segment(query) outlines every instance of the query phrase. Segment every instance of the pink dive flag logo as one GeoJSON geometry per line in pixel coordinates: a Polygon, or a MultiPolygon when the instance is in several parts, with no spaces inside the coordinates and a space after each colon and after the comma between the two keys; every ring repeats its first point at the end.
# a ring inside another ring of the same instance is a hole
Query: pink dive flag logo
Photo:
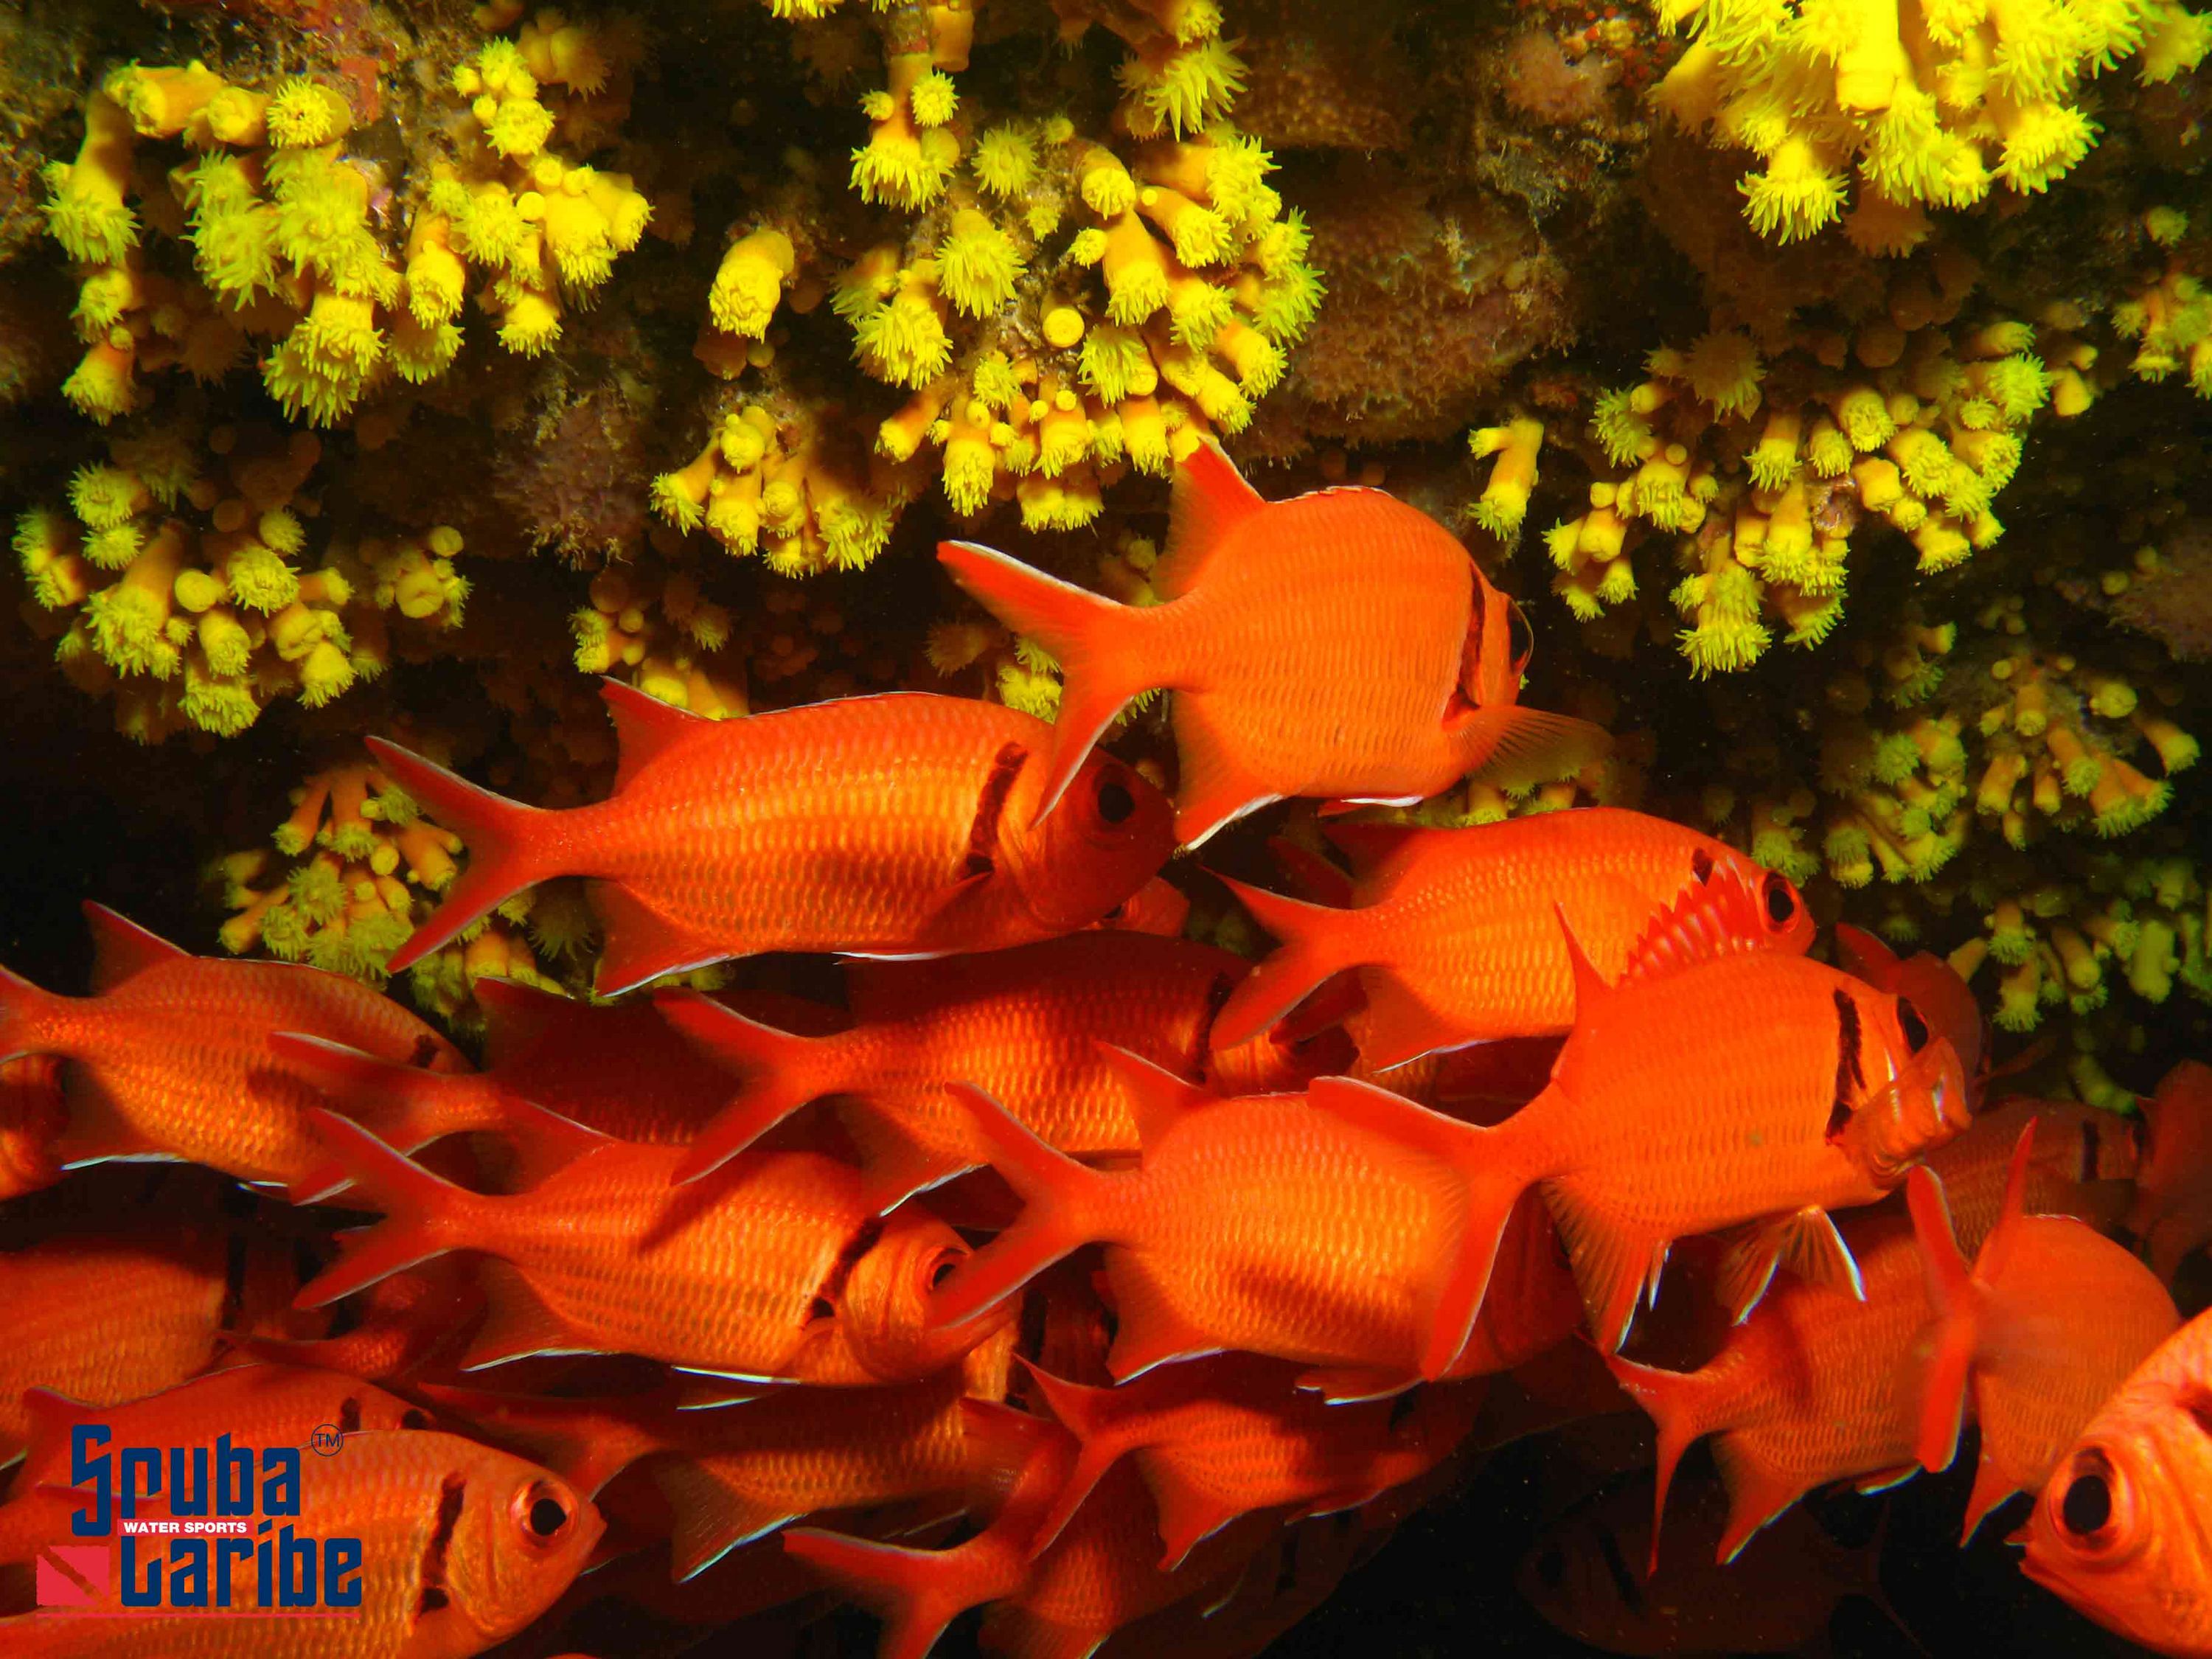
{"type": "Polygon", "coordinates": [[[105,1543],[92,1545],[52,1545],[41,1551],[36,1559],[36,1603],[42,1607],[87,1607],[109,1596],[112,1588],[112,1547],[105,1543]]]}

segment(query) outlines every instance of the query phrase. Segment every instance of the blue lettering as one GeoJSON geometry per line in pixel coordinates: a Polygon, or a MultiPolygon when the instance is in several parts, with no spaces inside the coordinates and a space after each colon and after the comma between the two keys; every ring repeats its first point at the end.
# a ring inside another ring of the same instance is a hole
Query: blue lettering
{"type": "Polygon", "coordinates": [[[181,1608],[206,1608],[209,1605],[207,1540],[200,1537],[183,1537],[173,1542],[170,1550],[170,1605],[181,1608]]]}
{"type": "Polygon", "coordinates": [[[271,1599],[276,1589],[276,1576],[272,1562],[272,1553],[268,1536],[272,1522],[264,1518],[256,1531],[259,1538],[256,1559],[256,1598],[258,1606],[266,1607],[271,1605],[271,1599]]]}
{"type": "Polygon", "coordinates": [[[325,1543],[325,1583],[326,1605],[334,1608],[359,1608],[362,1604],[362,1543],[357,1537],[328,1539],[325,1543]]]}
{"type": "Polygon", "coordinates": [[[250,1449],[234,1447],[227,1433],[218,1436],[216,1449],[216,1513],[222,1517],[244,1517],[253,1514],[253,1454],[250,1449]]]}
{"type": "Polygon", "coordinates": [[[185,1448],[172,1448],[169,1452],[169,1513],[179,1517],[196,1517],[206,1516],[209,1507],[209,1474],[207,1449],[204,1447],[191,1449],[188,1454],[185,1448]]]}
{"type": "Polygon", "coordinates": [[[128,1519],[136,1517],[137,1498],[142,1496],[151,1499],[161,1492],[161,1453],[151,1448],[125,1448],[122,1454],[120,1507],[122,1516],[128,1519]],[[133,1471],[143,1471],[144,1479],[143,1492],[133,1471]]]}
{"type": "Polygon", "coordinates": [[[233,1605],[231,1562],[234,1559],[250,1560],[253,1553],[253,1544],[249,1538],[222,1538],[216,1541],[215,1595],[216,1607],[228,1608],[233,1605]]]}
{"type": "Polygon", "coordinates": [[[285,1607],[309,1607],[317,1605],[318,1557],[317,1540],[295,1538],[292,1527],[286,1526],[278,1535],[279,1574],[278,1583],[279,1605],[285,1607]]]}
{"type": "Polygon", "coordinates": [[[139,1540],[136,1536],[125,1535],[121,1540],[121,1601],[125,1607],[152,1607],[160,1606],[161,1600],[161,1565],[158,1558],[147,1560],[143,1587],[137,1571],[137,1547],[139,1540]]]}
{"type": "Polygon", "coordinates": [[[300,1515],[301,1456],[297,1447],[277,1447],[263,1451],[264,1477],[261,1506],[263,1514],[274,1516],[296,1516],[300,1515]]]}
{"type": "Polygon", "coordinates": [[[81,1506],[72,1518],[71,1530],[78,1537],[106,1536],[112,1529],[111,1463],[105,1451],[96,1451],[108,1443],[112,1435],[106,1425],[79,1424],[71,1428],[71,1484],[77,1488],[92,1483],[90,1507],[81,1506]]]}

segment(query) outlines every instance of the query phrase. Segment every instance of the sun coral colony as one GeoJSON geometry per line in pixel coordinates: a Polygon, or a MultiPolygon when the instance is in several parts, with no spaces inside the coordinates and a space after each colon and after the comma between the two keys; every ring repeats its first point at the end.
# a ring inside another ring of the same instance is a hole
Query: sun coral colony
{"type": "Polygon", "coordinates": [[[109,1536],[120,1518],[120,1602],[125,1608],[222,1609],[233,1607],[233,1564],[252,1562],[252,1605],[262,1609],[359,1608],[362,1599],[362,1544],[357,1537],[317,1539],[276,1523],[300,1515],[301,1455],[295,1446],[257,1449],[233,1445],[226,1433],[212,1447],[124,1448],[117,1457],[106,1449],[112,1432],[105,1425],[80,1424],[72,1430],[72,1486],[86,1493],[70,1528],[81,1539],[109,1536]],[[155,1498],[155,1514],[139,1519],[138,1504],[155,1498]]]}

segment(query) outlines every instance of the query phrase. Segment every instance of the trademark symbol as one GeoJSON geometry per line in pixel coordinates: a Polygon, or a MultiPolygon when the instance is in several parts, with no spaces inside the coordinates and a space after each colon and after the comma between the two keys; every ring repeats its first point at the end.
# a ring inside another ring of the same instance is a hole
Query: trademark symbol
{"type": "Polygon", "coordinates": [[[312,1441],[313,1449],[319,1455],[325,1456],[334,1455],[340,1449],[343,1440],[343,1431],[337,1425],[331,1424],[318,1425],[313,1431],[312,1441]]]}

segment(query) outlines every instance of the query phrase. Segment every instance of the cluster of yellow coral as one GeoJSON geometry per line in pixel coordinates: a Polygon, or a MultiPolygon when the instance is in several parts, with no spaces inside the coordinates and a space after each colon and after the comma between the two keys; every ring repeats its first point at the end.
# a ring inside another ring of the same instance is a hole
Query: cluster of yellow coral
{"type": "MultiPolygon", "coordinates": [[[[1603,457],[1584,513],[1547,532],[1557,593],[1584,621],[1635,596],[1638,580],[1628,554],[1647,530],[1674,538],[1680,578],[1670,596],[1684,623],[1680,647],[1699,676],[1744,668],[1765,652],[1779,629],[1789,644],[1818,644],[1841,620],[1851,535],[1874,520],[1905,536],[1923,574],[1949,569],[2003,533],[1991,504],[2021,464],[2023,430],[2039,413],[2069,418],[2090,406],[2094,390],[2082,374],[2095,353],[2075,336],[2079,313],[2060,307],[2033,323],[2000,315],[1954,327],[1976,275],[1969,260],[1938,256],[1925,273],[1910,269],[1892,283],[1884,305],[1847,328],[1801,330],[1771,362],[1746,330],[1714,330],[1686,349],[1654,351],[1645,381],[1599,396],[1588,429],[1603,457]]],[[[1517,529],[1533,481],[1540,430],[1528,419],[1474,434],[1475,450],[1498,456],[1476,517],[1503,534],[1517,529]]]]}
{"type": "Polygon", "coordinates": [[[773,414],[758,401],[730,410],[697,461],[656,481],[656,505],[678,527],[702,526],[734,552],[761,551],[785,573],[860,565],[881,549],[896,510],[920,489],[927,455],[954,510],[964,515],[1012,501],[1029,529],[1074,529],[1097,518],[1105,487],[1130,469],[1163,475],[1206,433],[1241,431],[1310,321],[1322,293],[1302,223],[1267,183],[1273,159],[1225,118],[1242,74],[1210,3],[1116,7],[1104,21],[1131,45],[1117,125],[1136,142],[1124,150],[1087,137],[1066,116],[983,122],[963,108],[952,75],[966,67],[973,15],[949,6],[886,20],[888,84],[863,100],[872,131],[854,155],[851,185],[864,203],[907,215],[909,222],[821,283],[785,226],[757,224],[731,244],[711,285],[701,358],[727,378],[774,360],[768,329],[789,295],[827,292],[866,375],[911,395],[876,428],[874,469],[820,462],[803,416],[773,414]]]}
{"type": "Polygon", "coordinates": [[[2114,307],[2110,319],[2115,331],[2136,347],[2129,368],[2139,379],[2158,382],[2183,371],[2197,396],[2212,398],[2212,294],[2208,294],[2188,255],[2203,249],[2184,247],[2188,235],[2188,216],[2177,209],[2160,206],[2142,215],[2142,228],[2149,240],[2167,252],[2158,270],[2145,271],[2142,280],[2114,307]]]}
{"type": "Polygon", "coordinates": [[[663,571],[641,562],[609,566],[592,578],[587,604],[571,617],[577,668],[589,674],[629,672],[637,687],[666,702],[714,719],[748,712],[744,662],[732,650],[732,617],[726,607],[705,599],[696,575],[682,569],[663,571]]]}
{"type": "Polygon", "coordinates": [[[1964,208],[1982,201],[1997,184],[2021,196],[2039,192],[2082,160],[2099,132],[2081,101],[2082,82],[2133,58],[2142,82],[2167,81],[2201,62],[2212,39],[2207,20],[2170,0],[1659,0],[1662,24],[1690,33],[1691,44],[1657,88],[1656,99],[1683,128],[1754,154],[1759,164],[1740,180],[1747,216],[1760,234],[1784,242],[1813,235],[1840,218],[1851,242],[1869,253],[1907,252],[1929,234],[1928,208],[1964,208]]]}
{"type": "Polygon", "coordinates": [[[436,627],[457,626],[468,584],[451,566],[461,539],[449,526],[396,541],[367,538],[346,551],[328,550],[319,568],[300,568],[315,506],[304,489],[322,449],[313,433],[217,427],[200,443],[170,428],[109,440],[107,462],[80,467],[70,483],[68,507],[40,507],[20,517],[13,542],[35,604],[63,624],[55,655],[67,675],[88,694],[115,698],[118,730],[149,743],[185,728],[231,736],[252,725],[271,700],[289,695],[315,707],[383,671],[391,657],[384,612],[436,627]]]}
{"type": "Polygon", "coordinates": [[[262,89],[230,82],[203,64],[118,69],[87,102],[85,139],[76,161],[46,169],[48,228],[78,267],[77,327],[88,350],[64,390],[78,410],[102,422],[144,408],[149,395],[139,375],[178,368],[203,381],[219,379],[240,360],[248,340],[270,342],[260,365],[265,386],[294,418],[334,425],[390,377],[416,385],[443,374],[461,345],[458,317],[472,276],[508,349],[534,354],[558,337],[562,293],[588,296],[641,234],[650,210],[627,177],[573,163],[550,147],[558,138],[584,154],[605,143],[627,106],[626,36],[581,29],[546,11],[510,39],[487,41],[452,77],[472,118],[414,210],[402,249],[393,246],[394,195],[406,182],[345,148],[356,114],[343,93],[303,76],[262,89]],[[197,284],[162,276],[148,267],[146,231],[190,243],[197,284]],[[182,145],[186,158],[162,173],[138,152],[142,142],[182,145]]]}

